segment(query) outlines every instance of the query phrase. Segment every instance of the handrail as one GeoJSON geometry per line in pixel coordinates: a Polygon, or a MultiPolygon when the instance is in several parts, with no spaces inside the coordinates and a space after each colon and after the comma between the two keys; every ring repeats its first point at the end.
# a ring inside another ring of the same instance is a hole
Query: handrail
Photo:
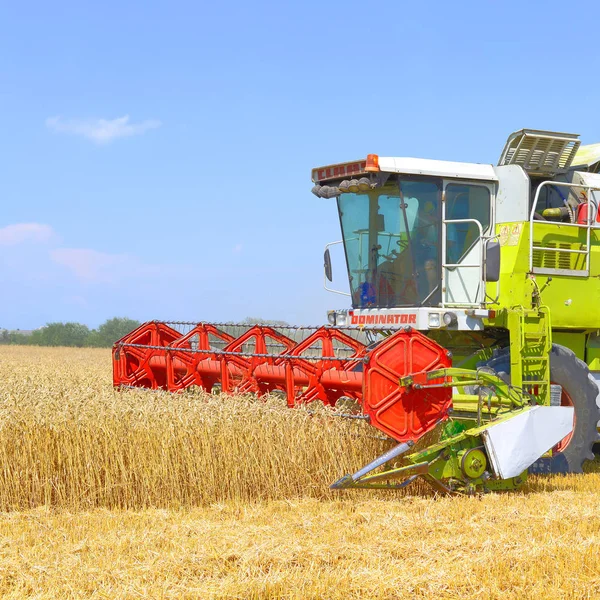
{"type": "MultiPolygon", "coordinates": [[[[467,219],[445,219],[445,203],[443,203],[444,209],[444,213],[442,221],[442,262],[441,266],[442,286],[442,299],[441,297],[442,308],[453,303],[446,303],[444,293],[447,288],[446,281],[446,270],[450,268],[479,268],[479,287],[477,293],[477,300],[481,295],[481,291],[483,284],[483,267],[485,260],[485,246],[483,234],[483,227],[479,220],[469,218],[467,219]],[[446,263],[447,241],[447,225],[458,223],[473,223],[479,228],[479,237],[475,240],[475,244],[481,242],[481,262],[477,264],[446,263]]],[[[470,306],[480,306],[484,303],[480,301],[474,303],[470,303],[470,306]]]]}
{"type": "Polygon", "coordinates": [[[581,275],[589,276],[590,268],[590,251],[591,229],[594,225],[594,220],[598,212],[598,207],[595,201],[592,200],[592,192],[600,190],[599,188],[593,186],[576,183],[549,181],[544,181],[538,186],[530,212],[529,223],[530,228],[529,237],[529,273],[543,273],[551,270],[540,268],[534,271],[533,260],[533,256],[534,250],[541,251],[550,251],[567,254],[581,254],[585,255],[585,269],[559,269],[562,270],[576,272],[581,275]],[[571,227],[584,228],[586,231],[586,239],[585,250],[576,250],[556,247],[552,248],[540,246],[534,246],[534,219],[542,188],[545,187],[562,187],[570,189],[576,189],[585,190],[586,196],[587,216],[586,223],[555,223],[563,227],[571,227]],[[592,216],[591,205],[596,209],[592,216]]]}

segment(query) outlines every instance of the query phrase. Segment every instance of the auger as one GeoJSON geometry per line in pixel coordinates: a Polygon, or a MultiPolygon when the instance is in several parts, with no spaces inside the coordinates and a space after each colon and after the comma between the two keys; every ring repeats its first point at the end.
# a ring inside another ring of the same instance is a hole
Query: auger
{"type": "Polygon", "coordinates": [[[524,129],[509,136],[497,166],[410,158],[386,158],[371,154],[366,159],[313,169],[313,193],[320,198],[336,198],[343,240],[325,246],[325,289],[348,297],[352,307],[328,312],[328,324],[317,328],[152,321],[144,324],[117,342],[113,348],[114,385],[180,391],[194,385],[209,392],[265,394],[282,393],[290,407],[317,401],[332,407],[349,398],[357,407],[357,414],[397,444],[367,465],[331,484],[334,489],[371,488],[398,489],[420,477],[442,493],[518,489],[529,472],[581,472],[585,461],[593,458],[592,445],[598,440],[600,361],[600,218],[600,144],[581,147],[578,135],[524,129]],[[350,292],[332,290],[331,246],[343,245],[350,292]]]}

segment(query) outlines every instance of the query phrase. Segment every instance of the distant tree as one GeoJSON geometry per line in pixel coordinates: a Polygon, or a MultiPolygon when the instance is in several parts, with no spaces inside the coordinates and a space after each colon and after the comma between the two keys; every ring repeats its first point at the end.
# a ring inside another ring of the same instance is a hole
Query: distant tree
{"type": "Polygon", "coordinates": [[[104,347],[100,337],[97,330],[93,329],[88,336],[86,340],[85,347],[104,347]]]}
{"type": "Polygon", "coordinates": [[[31,343],[30,336],[20,333],[18,330],[14,331],[10,331],[6,329],[0,329],[0,344],[4,344],[23,345],[31,343]]]}
{"type": "Polygon", "coordinates": [[[31,344],[31,336],[20,333],[17,330],[12,332],[8,332],[8,343],[15,345],[26,345],[31,344]]]}
{"type": "Polygon", "coordinates": [[[285,321],[281,320],[271,320],[254,317],[246,317],[242,322],[242,324],[249,325],[260,324],[274,326],[290,326],[290,324],[285,321]]]}
{"type": "Polygon", "coordinates": [[[98,327],[98,329],[91,332],[88,345],[103,347],[110,347],[122,337],[135,329],[140,325],[139,321],[123,317],[116,317],[106,321],[98,327]]]}
{"type": "Polygon", "coordinates": [[[50,346],[70,346],[81,347],[85,345],[90,332],[89,328],[85,325],[74,322],[70,322],[64,323],[56,322],[47,324],[46,326],[38,330],[34,331],[30,338],[30,343],[35,345],[50,346]]]}
{"type": "Polygon", "coordinates": [[[0,344],[25,344],[43,346],[110,347],[119,339],[139,326],[140,322],[127,318],[116,318],[108,320],[98,327],[98,329],[90,330],[86,325],[74,322],[63,323],[59,322],[49,323],[45,326],[34,331],[28,336],[17,331],[9,331],[5,329],[0,329],[0,344]]]}

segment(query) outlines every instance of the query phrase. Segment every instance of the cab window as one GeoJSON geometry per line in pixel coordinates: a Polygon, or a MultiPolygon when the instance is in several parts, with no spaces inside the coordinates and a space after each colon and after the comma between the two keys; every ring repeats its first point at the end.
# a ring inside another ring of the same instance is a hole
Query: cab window
{"type": "MultiPolygon", "coordinates": [[[[481,224],[483,233],[490,227],[490,192],[488,188],[480,185],[464,184],[449,184],[446,188],[446,221],[469,219],[475,219],[481,224]]],[[[458,223],[447,223],[446,260],[448,264],[456,264],[460,262],[478,239],[480,235],[479,229],[475,223],[469,222],[460,222],[458,223]]]]}

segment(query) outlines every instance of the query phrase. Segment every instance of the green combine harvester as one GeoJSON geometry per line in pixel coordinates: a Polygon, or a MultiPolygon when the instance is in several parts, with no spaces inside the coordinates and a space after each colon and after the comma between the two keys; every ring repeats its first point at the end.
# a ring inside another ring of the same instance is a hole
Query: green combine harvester
{"type": "Polygon", "coordinates": [[[600,214],[600,145],[581,147],[578,135],[523,129],[509,137],[497,166],[421,159],[369,156],[362,160],[316,168],[312,172],[315,196],[337,200],[343,239],[325,247],[325,287],[333,292],[330,247],[339,243],[344,249],[350,292],[340,291],[352,307],[328,312],[329,326],[313,328],[152,321],[124,337],[114,347],[114,383],[118,386],[140,386],[177,391],[194,385],[210,391],[217,385],[222,392],[285,393],[289,407],[318,400],[333,406],[342,399],[355,401],[356,414],[397,442],[395,446],[370,464],[332,484],[332,488],[402,488],[419,477],[443,493],[515,489],[522,485],[529,472],[580,473],[598,440],[600,364],[600,214]],[[424,441],[435,435],[431,446],[424,441]]]}

